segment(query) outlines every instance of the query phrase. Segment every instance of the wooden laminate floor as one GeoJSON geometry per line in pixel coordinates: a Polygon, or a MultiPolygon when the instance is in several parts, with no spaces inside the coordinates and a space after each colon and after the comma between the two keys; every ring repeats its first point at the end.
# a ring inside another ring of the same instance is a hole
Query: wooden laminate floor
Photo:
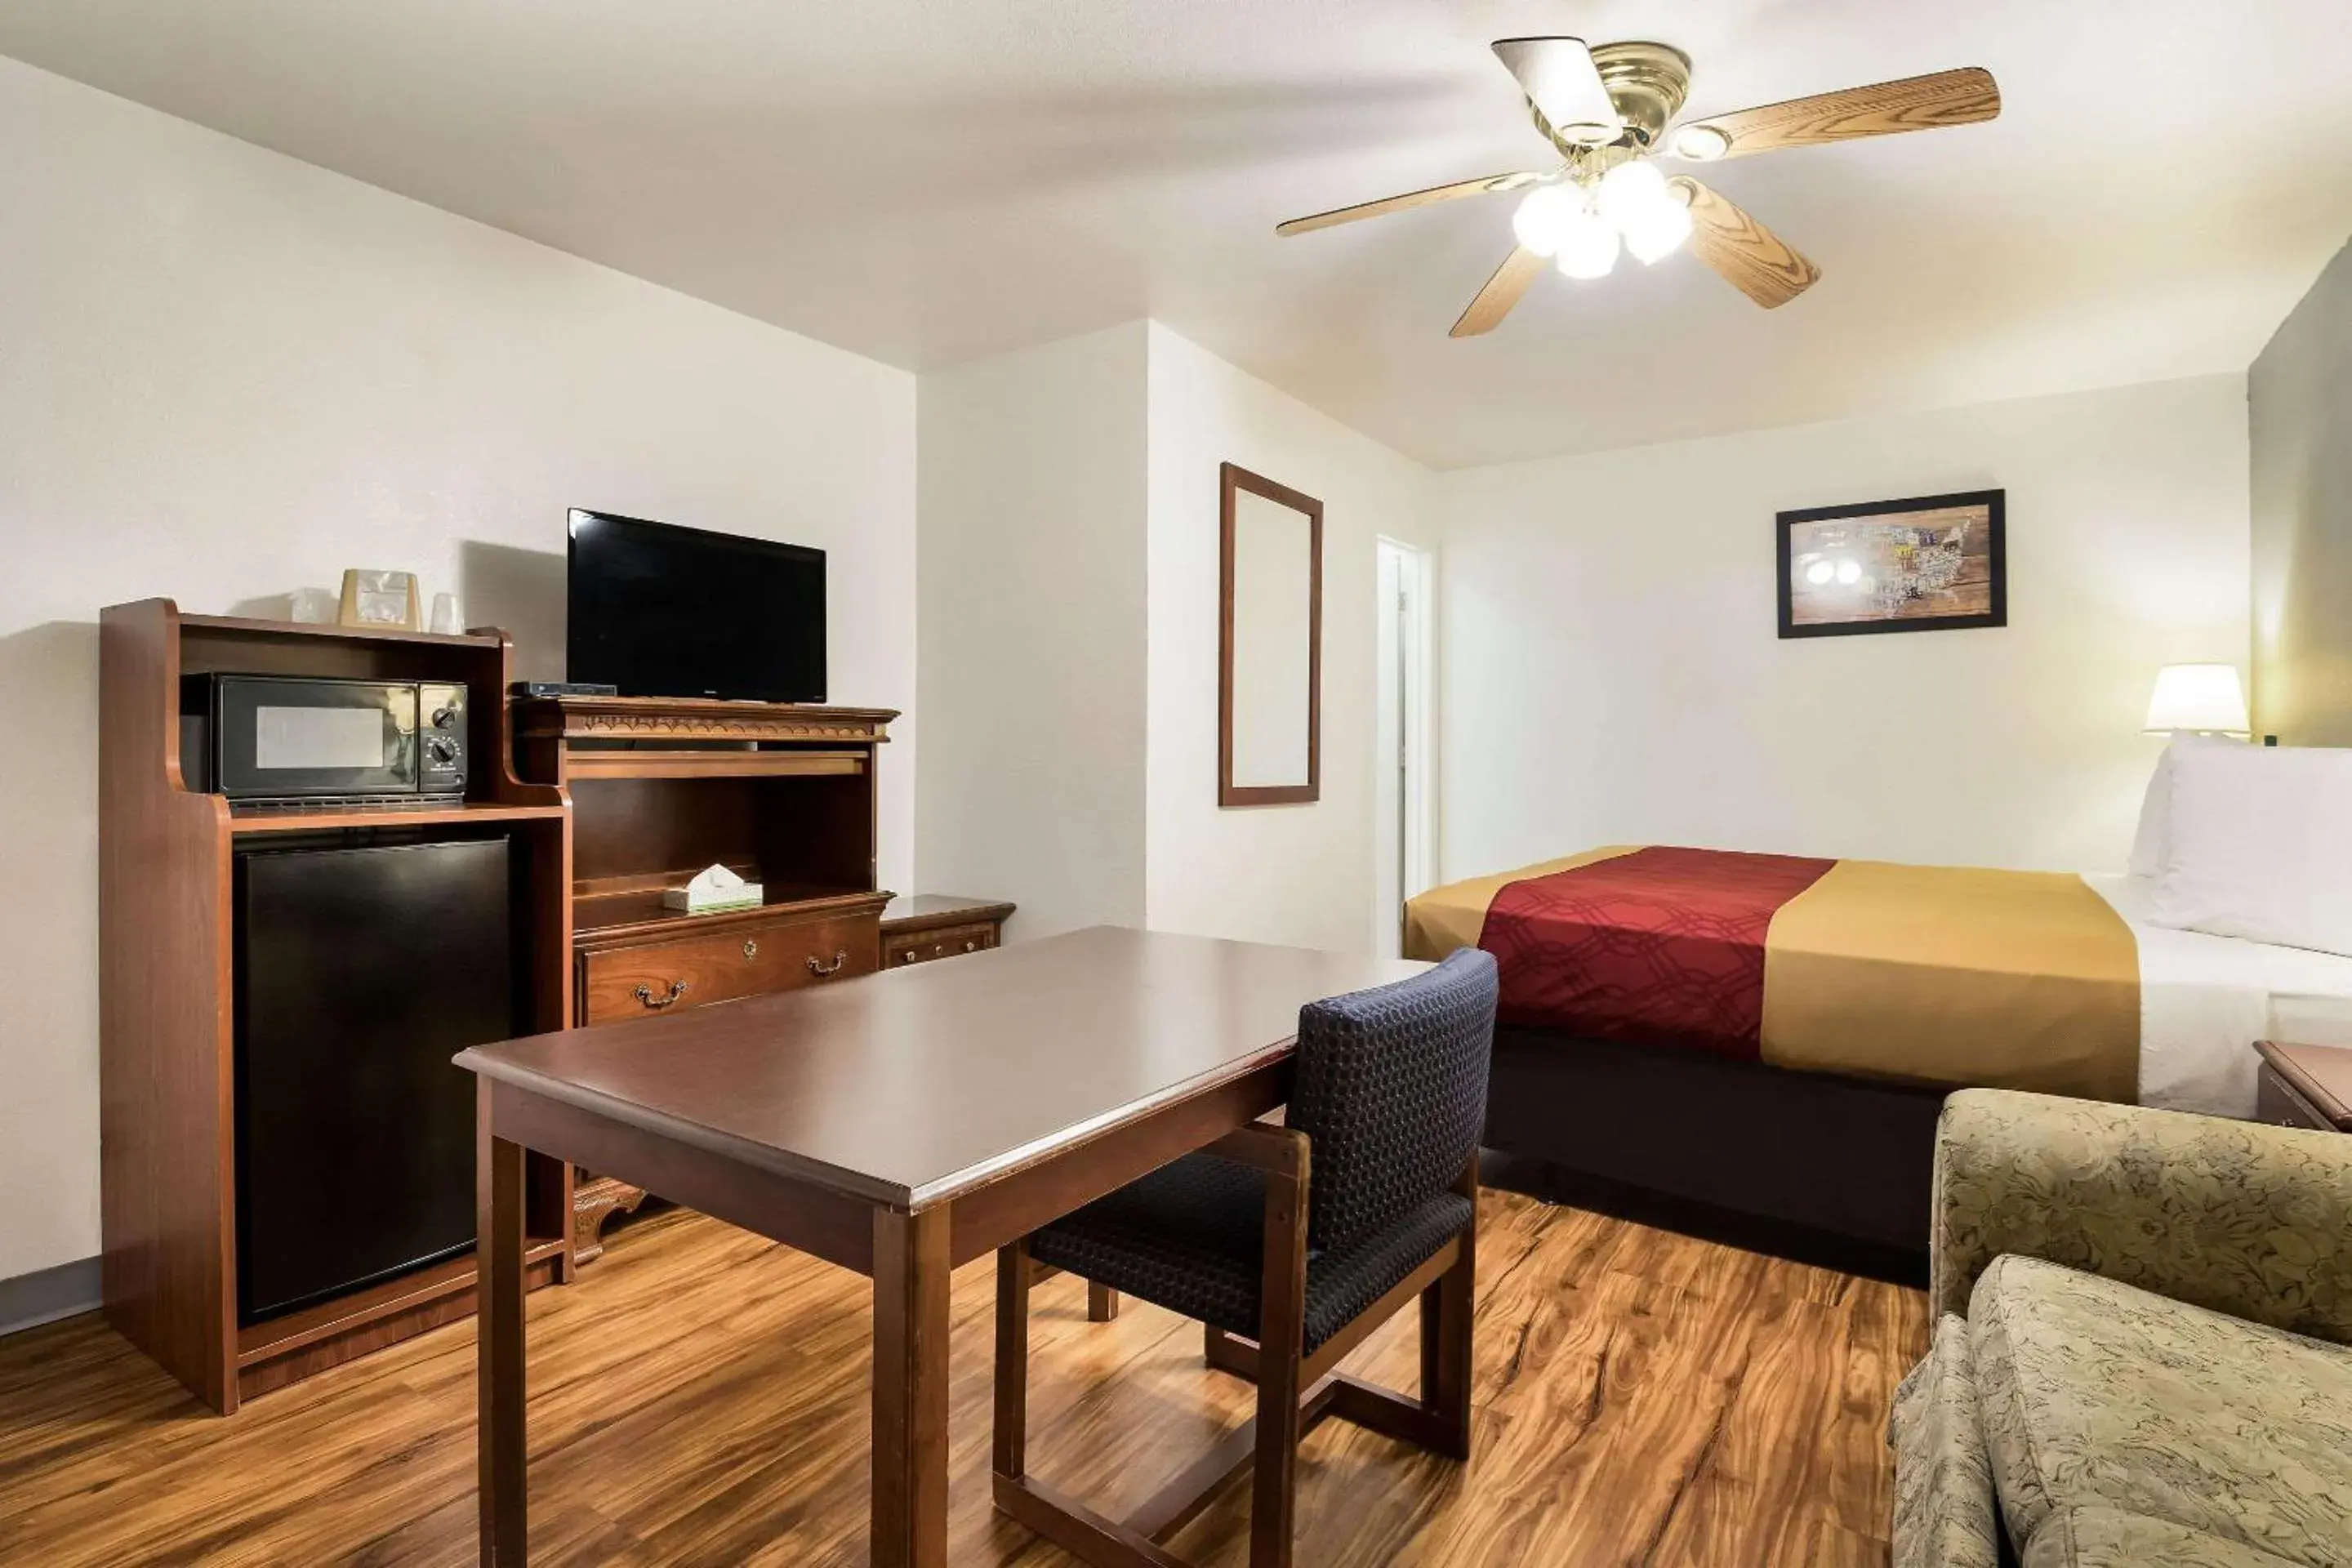
{"type": "MultiPolygon", "coordinates": [[[[1781,1262],[1509,1194],[1487,1194],[1477,1325],[1477,1458],[1465,1469],[1331,1420],[1307,1439],[1302,1468],[1298,1561],[1316,1565],[1706,1564],[1714,1568],[1885,1563],[1890,1469],[1882,1433],[1892,1387],[1926,1342],[1926,1301],[1918,1292],[1781,1262]]],[[[862,1564],[866,1489],[867,1286],[859,1279],[702,1217],[679,1213],[629,1230],[572,1287],[533,1295],[530,1308],[532,1556],[535,1564],[862,1564]]],[[[0,1341],[0,1562],[48,1568],[146,1563],[437,1565],[474,1562],[475,1345],[470,1324],[457,1324],[251,1403],[234,1419],[215,1419],[90,1316],[0,1341]]],[[[1247,1389],[1201,1366],[1198,1328],[1132,1301],[1116,1324],[1088,1325],[1079,1282],[1057,1277],[1034,1292],[1032,1470],[1114,1514],[1141,1501],[1247,1415],[1247,1389]]],[[[953,1300],[952,1563],[1046,1568],[1071,1561],[991,1510],[987,1479],[992,1262],[959,1272],[953,1300]]],[[[1171,1543],[1199,1563],[1235,1568],[1246,1560],[1247,1485],[1239,1484],[1171,1543]]],[[[1360,1373],[1410,1390],[1418,1361],[1409,1312],[1351,1358],[1360,1373]]]]}

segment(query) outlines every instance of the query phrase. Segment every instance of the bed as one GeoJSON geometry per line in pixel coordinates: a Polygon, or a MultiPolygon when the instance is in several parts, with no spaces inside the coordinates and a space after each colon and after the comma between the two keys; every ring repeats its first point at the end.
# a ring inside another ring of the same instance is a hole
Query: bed
{"type": "Polygon", "coordinates": [[[2255,1114],[2255,1040],[2269,1036],[2352,1045],[2352,958],[2150,924],[2151,878],[2000,871],[1621,845],[1429,890],[1405,908],[1406,953],[1431,959],[1466,944],[1496,953],[1504,980],[1487,1142],[1498,1154],[1497,1179],[1543,1194],[1889,1278],[1922,1277],[1932,1139],[1943,1095],[1954,1087],[2008,1087],[2243,1118],[2255,1114]]]}

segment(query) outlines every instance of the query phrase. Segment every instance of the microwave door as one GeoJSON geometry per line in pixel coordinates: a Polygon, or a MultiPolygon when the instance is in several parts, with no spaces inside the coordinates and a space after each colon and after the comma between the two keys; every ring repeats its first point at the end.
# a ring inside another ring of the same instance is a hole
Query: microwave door
{"type": "Polygon", "coordinates": [[[270,798],[414,792],[417,787],[417,699],[414,687],[244,678],[221,683],[213,729],[216,788],[233,797],[270,798]]]}

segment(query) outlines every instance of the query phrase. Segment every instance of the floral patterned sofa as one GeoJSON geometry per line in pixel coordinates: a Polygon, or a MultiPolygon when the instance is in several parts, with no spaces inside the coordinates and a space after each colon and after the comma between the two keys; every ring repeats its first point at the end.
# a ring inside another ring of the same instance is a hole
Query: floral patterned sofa
{"type": "Polygon", "coordinates": [[[1931,1291],[1937,1320],[1930,1352],[1898,1390],[1890,1429],[1897,1466],[1893,1556],[1896,1568],[2157,1564],[2212,1568],[2352,1565],[2352,1137],[2014,1092],[1970,1089],[1949,1097],[1937,1134],[1931,1291]]]}

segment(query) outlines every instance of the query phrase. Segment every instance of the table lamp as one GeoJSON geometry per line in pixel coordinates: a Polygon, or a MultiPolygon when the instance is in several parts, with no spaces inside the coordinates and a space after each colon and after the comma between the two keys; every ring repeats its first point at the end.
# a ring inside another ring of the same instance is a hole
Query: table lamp
{"type": "Polygon", "coordinates": [[[2231,663],[2173,664],[2160,668],[2145,719],[2144,733],[2155,734],[2182,732],[2218,733],[2244,738],[2250,736],[2250,720],[2238,669],[2231,663]]]}

